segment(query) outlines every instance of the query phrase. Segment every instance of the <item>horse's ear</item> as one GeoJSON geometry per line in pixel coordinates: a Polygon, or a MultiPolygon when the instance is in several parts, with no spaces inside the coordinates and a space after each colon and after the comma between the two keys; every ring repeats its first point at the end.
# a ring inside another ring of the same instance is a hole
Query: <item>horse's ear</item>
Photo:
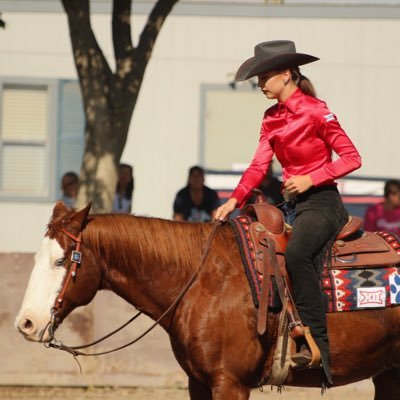
{"type": "Polygon", "coordinates": [[[74,214],[71,218],[71,222],[79,227],[79,229],[82,228],[83,225],[86,220],[90,210],[91,206],[91,202],[89,202],[86,207],[79,211],[74,214]]]}
{"type": "Polygon", "coordinates": [[[66,213],[67,209],[67,208],[63,202],[61,201],[57,201],[53,209],[53,218],[55,218],[61,215],[66,213]]]}
{"type": "Polygon", "coordinates": [[[85,213],[85,219],[86,219],[90,211],[92,202],[89,202],[84,209],[83,209],[80,211],[85,213]]]}

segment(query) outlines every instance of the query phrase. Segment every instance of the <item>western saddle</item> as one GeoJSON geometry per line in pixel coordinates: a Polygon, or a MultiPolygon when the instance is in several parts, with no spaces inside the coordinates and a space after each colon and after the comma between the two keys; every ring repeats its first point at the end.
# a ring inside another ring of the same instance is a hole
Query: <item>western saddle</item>
{"type": "MultiPolygon", "coordinates": [[[[291,227],[285,223],[281,210],[265,201],[263,197],[258,194],[255,204],[248,205],[243,209],[243,214],[251,217],[254,221],[250,226],[249,232],[256,255],[256,268],[263,276],[258,316],[257,330],[261,336],[265,333],[267,325],[267,319],[270,279],[274,276],[280,298],[287,317],[290,336],[296,340],[304,336],[311,351],[311,361],[306,367],[317,368],[320,364],[320,354],[318,348],[313,339],[308,328],[302,324],[294,304],[291,293],[291,285],[285,266],[284,255],[287,244],[291,234],[291,227]]],[[[359,268],[368,265],[387,265],[400,263],[400,251],[395,251],[376,233],[362,231],[363,219],[355,216],[350,216],[348,222],[338,234],[333,246],[331,259],[327,261],[327,266],[338,269],[347,268],[359,268]]]]}

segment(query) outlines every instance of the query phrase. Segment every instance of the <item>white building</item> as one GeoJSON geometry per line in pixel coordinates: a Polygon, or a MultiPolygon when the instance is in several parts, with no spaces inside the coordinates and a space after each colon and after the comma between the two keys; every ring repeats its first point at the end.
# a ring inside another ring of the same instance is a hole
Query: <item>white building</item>
{"type": "MultiPolygon", "coordinates": [[[[158,38],[132,119],[130,135],[121,161],[135,165],[135,187],[133,209],[134,213],[171,218],[174,193],[186,184],[188,167],[199,163],[208,169],[231,170],[235,165],[248,163],[256,146],[262,114],[270,104],[246,82],[233,90],[229,85],[236,70],[243,60],[252,55],[254,45],[264,40],[293,39],[298,50],[318,56],[321,61],[302,67],[303,73],[312,79],[320,97],[326,101],[358,148],[363,157],[363,167],[353,175],[373,177],[398,177],[398,96],[400,92],[400,1],[391,0],[313,1],[288,0],[283,2],[256,0],[230,0],[208,1],[181,0],[167,20],[158,38]]],[[[51,0],[0,1],[0,11],[8,26],[0,34],[0,252],[34,252],[43,236],[55,201],[58,197],[60,176],[67,170],[79,171],[83,130],[77,78],[72,56],[66,17],[59,1],[51,0]]],[[[110,26],[110,0],[91,0],[92,22],[100,45],[112,64],[112,53],[110,26]]],[[[153,0],[133,1],[133,39],[137,39],[153,0]]]]}

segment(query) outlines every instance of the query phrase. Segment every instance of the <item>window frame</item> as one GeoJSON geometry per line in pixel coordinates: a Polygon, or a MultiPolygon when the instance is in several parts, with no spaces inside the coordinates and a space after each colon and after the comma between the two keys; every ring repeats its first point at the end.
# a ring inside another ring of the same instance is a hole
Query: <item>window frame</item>
{"type": "MultiPolygon", "coordinates": [[[[54,79],[28,78],[10,77],[0,77],[0,120],[3,120],[3,97],[4,89],[6,86],[19,88],[46,87],[48,92],[47,115],[47,138],[44,147],[45,152],[44,169],[45,175],[44,179],[48,181],[48,189],[47,194],[41,195],[21,195],[9,193],[0,193],[0,202],[34,202],[39,203],[52,202],[56,198],[57,190],[56,185],[58,165],[57,159],[58,155],[57,142],[59,127],[59,98],[61,81],[54,79]]],[[[38,146],[38,144],[28,141],[16,141],[22,145],[38,146]]],[[[0,151],[2,151],[4,142],[10,143],[3,140],[0,134],[0,151]]],[[[3,171],[0,171],[0,184],[3,178],[3,171]]]]}

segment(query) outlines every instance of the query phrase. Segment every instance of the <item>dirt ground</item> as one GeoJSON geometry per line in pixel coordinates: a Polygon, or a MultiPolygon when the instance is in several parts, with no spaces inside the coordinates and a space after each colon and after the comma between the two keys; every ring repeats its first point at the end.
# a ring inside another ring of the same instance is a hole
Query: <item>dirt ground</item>
{"type": "MultiPolygon", "coordinates": [[[[84,388],[60,387],[18,387],[0,386],[0,400],[52,400],[56,399],[63,400],[147,400],[153,399],[160,400],[189,400],[188,392],[186,388],[133,388],[92,387],[84,388]]],[[[275,388],[272,392],[269,387],[265,387],[263,392],[256,390],[251,393],[251,400],[259,400],[263,399],[274,400],[288,400],[292,399],[301,400],[373,400],[373,388],[370,381],[364,381],[360,383],[331,389],[321,397],[321,392],[317,389],[291,388],[285,388],[281,393],[277,393],[275,388]]]]}

